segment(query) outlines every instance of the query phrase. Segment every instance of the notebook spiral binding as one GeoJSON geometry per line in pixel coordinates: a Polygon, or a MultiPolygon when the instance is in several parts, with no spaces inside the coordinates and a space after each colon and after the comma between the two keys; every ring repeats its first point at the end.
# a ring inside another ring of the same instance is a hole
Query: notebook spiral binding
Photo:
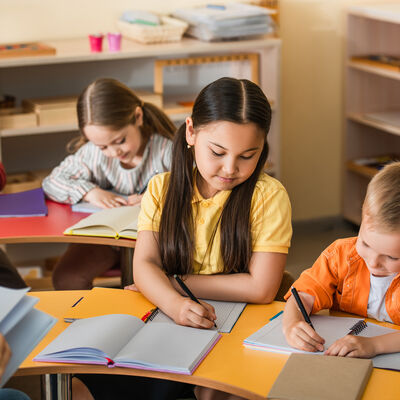
{"type": "Polygon", "coordinates": [[[363,320],[361,320],[356,323],[350,328],[350,335],[358,335],[361,331],[367,327],[367,323],[363,320]]]}

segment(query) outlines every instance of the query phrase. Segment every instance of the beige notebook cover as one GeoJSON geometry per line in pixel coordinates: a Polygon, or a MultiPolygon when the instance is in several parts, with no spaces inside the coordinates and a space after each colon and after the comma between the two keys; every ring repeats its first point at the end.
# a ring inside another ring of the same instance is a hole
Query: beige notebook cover
{"type": "Polygon", "coordinates": [[[309,354],[291,354],[285,365],[268,394],[268,399],[292,400],[356,400],[361,398],[369,378],[372,371],[372,361],[367,359],[348,358],[344,357],[324,356],[315,357],[315,355],[309,354]]]}

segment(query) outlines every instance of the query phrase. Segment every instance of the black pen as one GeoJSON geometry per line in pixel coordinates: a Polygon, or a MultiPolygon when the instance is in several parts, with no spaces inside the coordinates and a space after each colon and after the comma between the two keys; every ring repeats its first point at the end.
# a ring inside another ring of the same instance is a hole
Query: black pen
{"type": "Polygon", "coordinates": [[[313,326],[308,314],[306,311],[298,293],[295,287],[292,286],[291,291],[303,316],[304,320],[315,330],[314,326],[313,326]]]}
{"type": "MultiPolygon", "coordinates": [[[[199,301],[185,284],[177,274],[174,274],[174,277],[177,282],[182,289],[190,298],[192,300],[197,303],[201,305],[200,301],[199,301]]],[[[217,327],[216,323],[214,321],[214,326],[217,327]]]]}

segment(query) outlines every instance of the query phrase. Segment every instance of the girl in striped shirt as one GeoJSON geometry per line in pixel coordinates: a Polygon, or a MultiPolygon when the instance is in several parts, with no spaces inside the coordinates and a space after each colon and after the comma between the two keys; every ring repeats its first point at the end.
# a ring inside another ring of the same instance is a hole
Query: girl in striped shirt
{"type": "MultiPolygon", "coordinates": [[[[73,204],[83,200],[103,208],[109,208],[140,203],[144,191],[150,178],[154,175],[169,170],[171,162],[172,137],[176,127],[163,111],[152,104],[143,102],[126,86],[114,79],[98,79],[89,85],[79,97],[77,105],[78,121],[81,136],[69,144],[70,155],[43,180],[43,189],[49,198],[59,202],[73,204]],[[126,199],[115,193],[126,195],[126,199]]],[[[71,244],[56,266],[53,276],[53,284],[56,289],[91,289],[93,278],[100,275],[115,265],[119,258],[117,251],[110,246],[71,244]]]]}

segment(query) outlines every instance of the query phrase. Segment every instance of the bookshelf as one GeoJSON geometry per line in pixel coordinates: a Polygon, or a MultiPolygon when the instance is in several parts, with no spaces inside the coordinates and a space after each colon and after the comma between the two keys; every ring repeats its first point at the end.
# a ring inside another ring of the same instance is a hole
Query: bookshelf
{"type": "MultiPolygon", "coordinates": [[[[194,99],[200,89],[210,82],[222,76],[231,76],[251,79],[254,73],[254,63],[248,57],[240,60],[242,54],[252,54],[257,57],[258,82],[273,105],[273,118],[269,140],[271,150],[268,162],[269,172],[278,178],[280,174],[279,106],[280,86],[280,39],[271,37],[259,37],[244,40],[225,42],[203,42],[185,37],[179,42],[145,45],[123,38],[120,52],[112,52],[90,53],[88,38],[49,41],[43,42],[56,49],[56,55],[50,55],[0,59],[0,80],[1,94],[9,94],[16,97],[18,107],[23,99],[64,96],[76,96],[91,82],[100,77],[111,77],[119,80],[135,90],[154,91],[155,70],[158,60],[178,59],[183,60],[196,58],[210,62],[197,62],[198,65],[163,65],[162,84],[163,100],[166,112],[178,126],[190,112],[190,107],[175,107],[177,100],[190,96],[194,99]],[[217,58],[221,62],[213,62],[217,58]]],[[[26,126],[19,128],[0,128],[0,156],[9,174],[37,170],[50,169],[56,165],[66,156],[65,145],[77,132],[76,122],[42,126],[26,126]]]]}
{"type": "Polygon", "coordinates": [[[390,156],[395,159],[400,159],[400,40],[400,3],[358,6],[349,7],[347,18],[347,28],[345,70],[346,77],[345,86],[345,119],[343,193],[342,202],[343,216],[348,220],[356,224],[361,224],[361,209],[368,183],[379,169],[370,165],[366,160],[384,156],[390,156]]]}

